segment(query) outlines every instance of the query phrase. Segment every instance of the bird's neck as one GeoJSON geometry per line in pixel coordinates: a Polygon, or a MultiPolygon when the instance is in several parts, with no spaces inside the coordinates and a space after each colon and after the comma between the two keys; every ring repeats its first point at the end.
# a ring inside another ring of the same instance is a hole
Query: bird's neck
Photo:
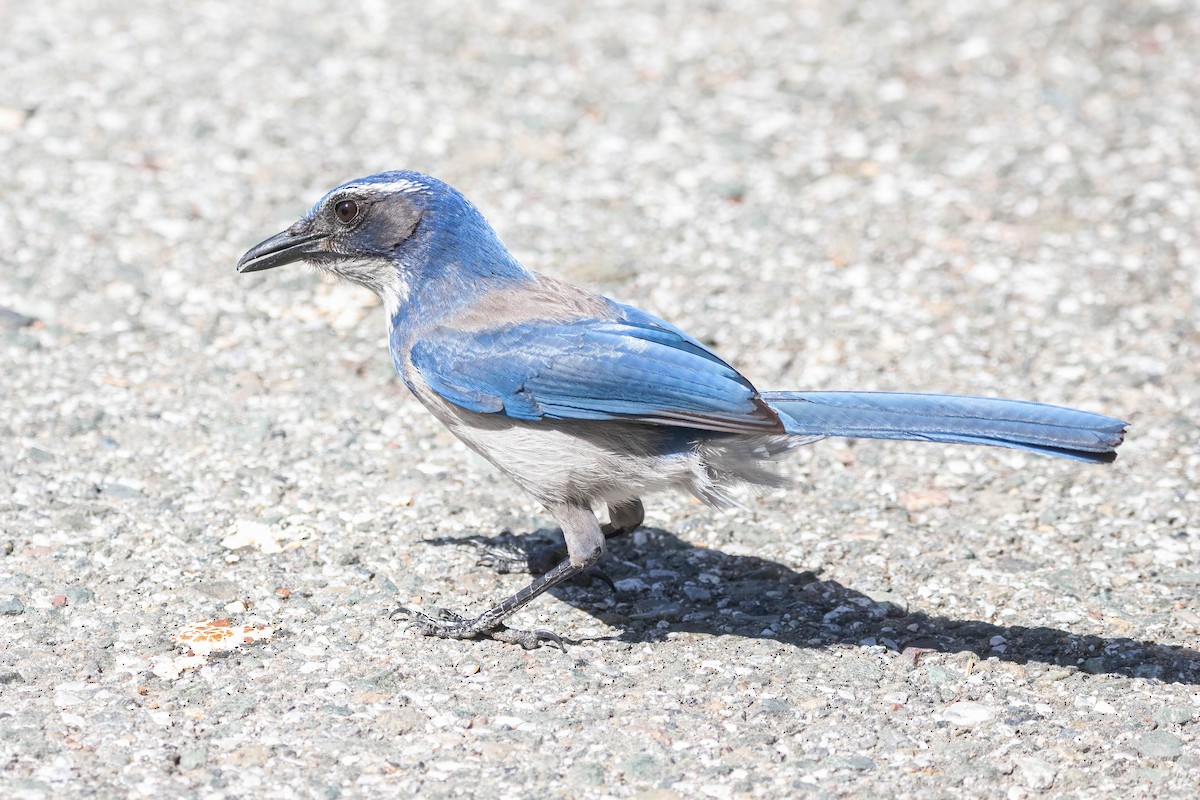
{"type": "Polygon", "coordinates": [[[390,314],[391,341],[410,340],[423,331],[434,327],[491,292],[501,291],[534,280],[534,275],[518,262],[478,212],[469,209],[455,213],[441,212],[438,219],[427,225],[423,219],[414,247],[398,260],[397,267],[405,282],[405,297],[390,314]]]}

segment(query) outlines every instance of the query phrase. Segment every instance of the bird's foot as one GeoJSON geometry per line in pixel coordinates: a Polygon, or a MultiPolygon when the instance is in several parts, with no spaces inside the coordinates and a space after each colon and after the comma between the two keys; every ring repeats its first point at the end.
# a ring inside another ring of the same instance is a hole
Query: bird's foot
{"type": "Polygon", "coordinates": [[[553,632],[545,629],[536,629],[531,631],[509,628],[501,622],[491,622],[486,614],[471,621],[449,610],[439,609],[437,618],[411,609],[400,607],[391,614],[391,620],[409,619],[408,629],[423,635],[449,639],[468,639],[483,637],[510,644],[517,644],[527,650],[539,648],[545,642],[550,642],[565,652],[565,647],[561,638],[553,632]]]}
{"type": "Polygon", "coordinates": [[[501,574],[517,573],[544,574],[565,558],[566,554],[565,546],[557,545],[538,546],[528,543],[527,538],[515,535],[507,530],[497,535],[490,537],[476,536],[467,540],[476,547],[479,553],[477,564],[491,568],[501,574]]]}

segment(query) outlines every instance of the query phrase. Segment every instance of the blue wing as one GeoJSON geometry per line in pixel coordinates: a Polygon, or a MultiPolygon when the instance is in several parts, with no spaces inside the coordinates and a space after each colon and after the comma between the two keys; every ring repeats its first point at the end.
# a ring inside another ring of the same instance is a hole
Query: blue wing
{"type": "Polygon", "coordinates": [[[533,321],[482,331],[462,331],[446,327],[435,329],[415,342],[410,352],[411,363],[430,388],[447,401],[471,411],[502,414],[520,420],[559,419],[600,420],[624,418],[657,424],[733,432],[782,433],[782,422],[743,376],[694,339],[648,314],[613,303],[617,319],[581,319],[567,322],[533,321]]]}

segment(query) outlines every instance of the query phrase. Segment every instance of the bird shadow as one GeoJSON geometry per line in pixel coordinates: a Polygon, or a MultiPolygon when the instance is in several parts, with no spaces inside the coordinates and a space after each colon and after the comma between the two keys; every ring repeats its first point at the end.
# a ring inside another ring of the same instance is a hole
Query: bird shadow
{"type": "MultiPolygon", "coordinates": [[[[631,643],[662,640],[671,632],[767,639],[797,647],[882,646],[901,654],[914,664],[924,653],[972,653],[982,659],[1076,668],[1090,674],[1111,674],[1193,685],[1200,685],[1200,651],[1121,636],[1111,637],[1076,633],[1044,626],[1001,625],[979,620],[936,615],[910,609],[902,598],[878,593],[864,594],[840,583],[760,557],[728,554],[719,550],[695,546],[662,529],[642,528],[634,535],[609,541],[609,552],[598,566],[601,576],[585,575],[551,590],[551,595],[624,632],[614,638],[631,643]]],[[[543,529],[519,539],[520,547],[532,550],[562,539],[557,531],[543,529]]],[[[464,546],[479,539],[444,537],[426,540],[427,544],[464,546]]]]}

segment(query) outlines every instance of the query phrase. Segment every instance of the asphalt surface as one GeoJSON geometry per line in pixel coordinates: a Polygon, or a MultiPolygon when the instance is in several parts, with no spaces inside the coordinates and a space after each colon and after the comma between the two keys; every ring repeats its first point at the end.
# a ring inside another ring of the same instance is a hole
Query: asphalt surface
{"type": "Polygon", "coordinates": [[[1200,423],[1200,13],[1191,2],[1018,2],[468,3],[96,3],[0,3],[0,793],[3,797],[643,797],[1194,797],[1200,794],[1200,423]],[[680,496],[649,499],[647,528],[612,548],[601,579],[576,582],[528,607],[514,623],[561,633],[567,651],[417,638],[388,617],[397,605],[477,612],[523,584],[478,566],[469,536],[547,529],[541,510],[436,424],[394,377],[375,298],[299,268],[238,277],[233,266],[244,249],[290,223],[327,189],[351,177],[402,166],[428,172],[463,188],[527,265],[649,309],[711,344],[761,387],[943,391],[1030,398],[1110,413],[1133,424],[1117,464],[1100,468],[1003,451],[904,443],[823,441],[793,459],[794,489],[747,497],[745,510],[714,512],[680,496]]]}

